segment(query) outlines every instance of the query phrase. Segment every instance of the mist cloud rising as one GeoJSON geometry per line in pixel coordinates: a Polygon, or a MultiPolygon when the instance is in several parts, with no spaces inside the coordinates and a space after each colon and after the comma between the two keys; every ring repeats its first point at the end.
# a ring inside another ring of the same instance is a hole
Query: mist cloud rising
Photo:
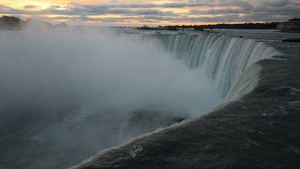
{"type": "MultiPolygon", "coordinates": [[[[169,54],[165,52],[153,43],[145,44],[123,37],[113,37],[107,34],[80,34],[56,32],[41,32],[37,33],[29,32],[24,33],[2,33],[1,38],[1,62],[0,73],[2,81],[1,86],[1,107],[6,107],[12,105],[15,107],[19,105],[50,108],[73,104],[89,104],[93,102],[106,108],[127,107],[141,108],[161,104],[161,107],[167,107],[175,110],[190,107],[188,97],[200,95],[199,91],[209,94],[200,90],[205,89],[209,86],[197,71],[191,71],[178,61],[170,58],[169,54]]],[[[189,114],[189,110],[182,110],[189,114]]]]}
{"type": "MultiPolygon", "coordinates": [[[[119,144],[127,139],[162,126],[161,122],[169,123],[164,118],[170,119],[180,117],[186,118],[198,115],[211,109],[222,101],[214,86],[211,82],[201,75],[201,70],[191,70],[179,61],[174,59],[155,42],[142,42],[136,38],[125,36],[117,36],[113,33],[108,32],[100,33],[96,31],[91,33],[67,32],[48,32],[40,31],[8,32],[0,32],[0,117],[9,115],[12,120],[20,120],[19,115],[24,121],[24,113],[29,118],[30,128],[21,134],[26,141],[21,152],[31,152],[35,154],[42,150],[49,153],[49,157],[35,156],[27,156],[23,154],[14,154],[14,150],[4,149],[3,154],[8,153],[27,161],[30,168],[62,166],[72,162],[76,163],[101,149],[119,144]],[[51,124],[43,125],[41,121],[48,121],[51,116],[55,117],[60,116],[51,124]],[[39,164],[30,164],[33,160],[29,158],[39,159],[39,164]],[[51,162],[54,166],[50,166],[49,158],[58,160],[51,162]],[[70,156],[76,149],[77,154],[70,156]],[[35,117],[39,115],[38,122],[35,117]]],[[[13,122],[9,127],[15,127],[13,122]]]]}

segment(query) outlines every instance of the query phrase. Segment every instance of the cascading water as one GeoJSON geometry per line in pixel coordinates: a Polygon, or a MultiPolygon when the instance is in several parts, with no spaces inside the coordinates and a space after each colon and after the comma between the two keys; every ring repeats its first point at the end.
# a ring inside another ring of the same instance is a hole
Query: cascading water
{"type": "Polygon", "coordinates": [[[275,48],[269,46],[262,42],[258,42],[250,39],[237,38],[233,38],[222,36],[191,34],[152,34],[151,37],[160,40],[167,50],[172,53],[173,57],[181,60],[192,69],[201,68],[208,78],[214,80],[219,90],[226,99],[229,100],[246,93],[252,90],[248,90],[256,86],[252,83],[258,80],[259,73],[259,66],[257,65],[251,68],[254,73],[249,73],[242,75],[249,66],[262,59],[272,58],[272,56],[281,55],[275,48]],[[245,75],[251,75],[251,78],[248,78],[252,85],[249,85],[250,82],[243,82],[242,86],[233,85],[241,78],[246,79],[245,75]],[[244,86],[248,83],[247,87],[244,86]]]}
{"type": "Polygon", "coordinates": [[[0,161],[0,168],[44,168],[42,169],[65,168],[75,164],[103,149],[118,145],[127,140],[142,134],[150,132],[158,128],[166,127],[183,119],[192,117],[208,111],[223,101],[216,89],[207,78],[199,76],[199,72],[191,70],[177,60],[173,58],[159,46],[154,43],[135,42],[132,37],[124,36],[118,36],[110,32],[105,33],[89,32],[82,33],[72,32],[25,31],[23,32],[0,32],[0,137],[0,161]]]}
{"type": "MultiPolygon", "coordinates": [[[[231,85],[226,95],[228,102],[219,106],[206,115],[191,119],[162,130],[138,137],[117,147],[102,151],[71,169],[96,168],[159,168],[251,168],[255,167],[268,168],[298,168],[297,158],[290,158],[299,156],[297,149],[299,137],[295,133],[299,115],[299,87],[297,79],[299,75],[297,69],[299,59],[295,57],[284,56],[278,60],[276,57],[255,63],[260,59],[269,58],[280,53],[262,43],[244,39],[229,39],[217,36],[171,35],[146,35],[143,39],[159,39],[169,52],[173,52],[173,56],[186,63],[196,70],[199,69],[210,78],[214,80],[215,84],[222,82],[222,76],[227,76],[231,85]],[[202,52],[213,55],[200,57],[194,54],[202,52]],[[221,53],[219,58],[213,57],[221,53]],[[223,70],[232,71],[227,74],[223,70]],[[241,49],[232,49],[237,46],[241,49]],[[238,58],[234,55],[247,58],[238,58]],[[188,62],[191,58],[194,62],[188,62]],[[196,39],[202,39],[197,42],[196,39]],[[286,137],[282,137],[285,133],[286,137]]],[[[271,43],[275,46],[285,47],[288,45],[281,43],[271,43]]]]}
{"type": "Polygon", "coordinates": [[[1,139],[0,168],[63,168],[75,164],[102,149],[118,145],[125,141],[138,135],[152,131],[159,127],[165,127],[185,118],[197,116],[210,110],[224,101],[216,90],[219,89],[223,96],[227,95],[227,99],[231,99],[248,91],[256,84],[253,78],[258,79],[259,65],[249,66],[259,60],[272,57],[278,52],[262,43],[244,39],[216,36],[179,34],[167,35],[159,34],[145,35],[142,43],[134,41],[127,37],[116,37],[110,34],[105,35],[52,32],[22,32],[6,33],[0,32],[0,77],[2,81],[0,85],[0,110],[1,122],[0,131],[1,139]],[[146,39],[150,40],[157,39],[165,46],[166,51],[146,39]],[[170,53],[176,58],[187,64],[189,68],[170,57],[170,53]],[[212,79],[218,87],[213,86],[212,79]]]}

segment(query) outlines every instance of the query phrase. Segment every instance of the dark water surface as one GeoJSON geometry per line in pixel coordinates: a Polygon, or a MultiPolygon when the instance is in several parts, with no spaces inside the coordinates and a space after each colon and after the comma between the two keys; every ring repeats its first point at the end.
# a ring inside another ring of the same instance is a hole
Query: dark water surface
{"type": "Polygon", "coordinates": [[[107,168],[131,169],[135,168],[150,169],[189,169],[193,168],[210,169],[251,169],[256,168],[260,169],[264,168],[271,169],[298,169],[300,164],[300,70],[299,44],[275,42],[269,45],[277,47],[288,55],[278,57],[274,60],[265,60],[258,62],[262,67],[261,77],[257,86],[252,92],[241,99],[223,105],[206,115],[189,121],[185,121],[180,124],[153,134],[138,138],[122,146],[100,153],[82,164],[71,169],[102,169],[107,168]]]}

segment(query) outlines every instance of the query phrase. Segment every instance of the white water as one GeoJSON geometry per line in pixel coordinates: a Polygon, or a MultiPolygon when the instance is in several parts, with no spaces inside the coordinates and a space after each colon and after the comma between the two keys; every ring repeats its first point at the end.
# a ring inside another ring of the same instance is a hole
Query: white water
{"type": "Polygon", "coordinates": [[[4,162],[0,164],[0,168],[64,168],[75,164],[103,149],[120,144],[125,141],[136,136],[153,130],[159,127],[165,127],[175,122],[179,118],[193,117],[206,112],[221,103],[226,95],[228,100],[251,91],[256,85],[259,75],[260,67],[256,64],[249,66],[260,59],[269,58],[279,53],[263,43],[243,39],[201,35],[146,35],[142,41],[123,36],[116,36],[108,32],[103,33],[37,32],[0,32],[0,116],[9,119],[0,126],[2,151],[0,158],[4,162]],[[162,43],[158,43],[152,39],[157,39],[162,43]],[[183,65],[181,61],[189,66],[183,65]]]}
{"type": "MultiPolygon", "coordinates": [[[[251,91],[245,87],[245,82],[241,84],[243,86],[232,85],[239,81],[241,76],[249,66],[258,61],[263,59],[272,58],[272,56],[281,55],[275,48],[269,46],[264,43],[255,41],[250,39],[237,38],[233,38],[222,36],[191,34],[178,34],[168,35],[152,34],[150,38],[156,38],[164,44],[168,51],[172,53],[173,56],[181,60],[191,68],[196,69],[201,68],[203,73],[217,85],[218,89],[227,100],[229,100],[251,91]],[[232,91],[238,92],[236,94],[232,91]],[[228,91],[229,95],[227,96],[228,91]],[[234,86],[234,88],[230,87],[234,86]]],[[[259,65],[254,68],[252,66],[254,73],[245,74],[251,76],[249,80],[257,81],[259,74],[259,65]]],[[[249,89],[255,86],[253,82],[252,85],[248,85],[249,89]]]]}
{"type": "Polygon", "coordinates": [[[135,136],[152,131],[160,127],[165,127],[175,122],[179,119],[193,117],[206,112],[221,103],[223,99],[211,81],[201,74],[201,69],[192,70],[174,58],[160,46],[154,43],[137,41],[125,36],[116,36],[112,33],[108,32],[101,33],[97,32],[82,33],[74,32],[52,32],[37,30],[39,31],[9,32],[0,32],[0,115],[1,119],[0,132],[1,136],[0,141],[1,148],[0,159],[0,168],[65,168],[75,164],[94,154],[102,149],[117,145],[135,136]]]}

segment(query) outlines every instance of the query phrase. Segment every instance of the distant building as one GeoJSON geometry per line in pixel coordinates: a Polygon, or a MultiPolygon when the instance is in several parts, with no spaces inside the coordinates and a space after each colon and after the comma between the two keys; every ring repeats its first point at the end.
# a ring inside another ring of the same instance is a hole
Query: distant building
{"type": "Polygon", "coordinates": [[[289,21],[281,23],[278,24],[277,27],[279,29],[282,31],[298,31],[299,33],[300,29],[300,18],[293,18],[295,19],[290,19],[289,21]]]}

